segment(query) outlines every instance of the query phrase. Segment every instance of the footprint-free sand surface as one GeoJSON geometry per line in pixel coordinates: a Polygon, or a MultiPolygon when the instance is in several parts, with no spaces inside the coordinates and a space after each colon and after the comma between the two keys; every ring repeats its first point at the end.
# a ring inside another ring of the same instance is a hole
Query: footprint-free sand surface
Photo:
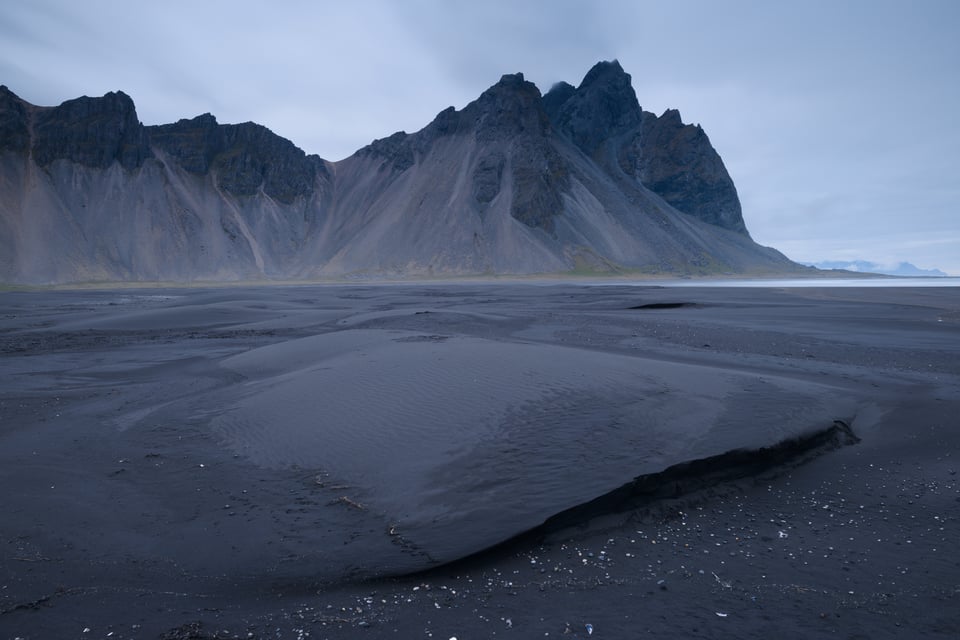
{"type": "Polygon", "coordinates": [[[13,292],[0,294],[0,508],[0,633],[9,638],[397,637],[586,636],[624,637],[915,636],[956,637],[960,623],[960,559],[953,548],[960,531],[960,295],[955,288],[685,288],[503,283],[13,292]],[[839,425],[850,428],[860,442],[776,457],[777,444],[801,440],[839,425]],[[637,496],[638,476],[657,491],[637,496]]]}

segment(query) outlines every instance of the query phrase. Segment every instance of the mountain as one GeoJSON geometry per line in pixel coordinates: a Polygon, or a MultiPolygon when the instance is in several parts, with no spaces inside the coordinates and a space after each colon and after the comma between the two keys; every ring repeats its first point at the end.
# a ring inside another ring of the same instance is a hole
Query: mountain
{"type": "Polygon", "coordinates": [[[806,264],[824,270],[841,270],[897,276],[916,277],[947,277],[948,274],[938,269],[922,269],[908,262],[901,262],[895,266],[887,266],[863,260],[856,260],[852,261],[825,261],[806,264]]]}
{"type": "Polygon", "coordinates": [[[210,113],[160,126],[142,126],[131,98],[122,92],[67,101],[56,107],[35,107],[0,86],[0,282],[45,283],[88,281],[160,281],[407,277],[553,273],[643,273],[647,274],[786,273],[802,269],[775,250],[755,244],[746,230],[734,184],[701,127],[684,124],[675,109],[658,116],[641,110],[628,75],[615,60],[596,64],[577,87],[561,82],[544,95],[520,74],[506,75],[460,111],[448,107],[418,133],[399,132],[374,142],[336,164],[303,152],[291,142],[254,123],[220,124],[210,113]]]}

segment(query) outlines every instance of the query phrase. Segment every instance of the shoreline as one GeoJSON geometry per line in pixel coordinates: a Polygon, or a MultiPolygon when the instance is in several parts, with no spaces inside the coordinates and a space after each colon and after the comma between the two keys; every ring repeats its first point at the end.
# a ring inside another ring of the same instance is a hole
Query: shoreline
{"type": "MultiPolygon", "coordinates": [[[[312,279],[276,279],[221,281],[212,280],[180,281],[103,281],[48,283],[0,283],[0,292],[23,291],[46,291],[154,289],[183,289],[321,286],[342,286],[439,285],[454,286],[539,283],[556,284],[582,284],[638,286],[668,283],[683,283],[687,286],[711,285],[708,283],[729,283],[735,287],[737,282],[754,281],[804,281],[819,282],[835,280],[848,280],[852,283],[882,280],[893,282],[960,281],[960,276],[894,276],[874,273],[837,270],[818,270],[810,268],[810,272],[699,275],[631,273],[587,274],[564,273],[556,274],[453,275],[445,277],[418,276],[404,277],[377,276],[312,279]]],[[[960,286],[947,283],[943,286],[960,286]]]]}

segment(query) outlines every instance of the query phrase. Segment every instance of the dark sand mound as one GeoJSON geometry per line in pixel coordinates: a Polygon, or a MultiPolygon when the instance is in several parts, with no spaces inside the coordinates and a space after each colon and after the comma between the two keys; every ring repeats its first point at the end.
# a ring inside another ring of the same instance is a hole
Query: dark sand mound
{"type": "Polygon", "coordinates": [[[212,290],[23,292],[0,296],[0,481],[5,485],[0,526],[0,636],[14,637],[302,637],[486,636],[511,630],[527,635],[584,635],[586,622],[611,638],[645,634],[727,637],[842,635],[956,635],[960,566],[948,551],[960,531],[958,338],[960,307],[953,289],[843,290],[684,289],[519,285],[404,286],[386,287],[290,287],[212,290]]]}
{"type": "MultiPolygon", "coordinates": [[[[809,382],[574,348],[467,337],[438,340],[417,333],[369,329],[340,331],[259,348],[222,362],[224,367],[244,376],[244,383],[214,397],[200,396],[191,405],[223,407],[210,425],[231,449],[262,467],[320,469],[350,488],[355,497],[433,561],[449,561],[480,550],[535,526],[560,511],[612,490],[638,475],[655,472],[684,461],[771,445],[856,414],[856,404],[845,391],[809,382]]],[[[375,572],[423,568],[403,558],[367,557],[364,561],[375,572]]]]}

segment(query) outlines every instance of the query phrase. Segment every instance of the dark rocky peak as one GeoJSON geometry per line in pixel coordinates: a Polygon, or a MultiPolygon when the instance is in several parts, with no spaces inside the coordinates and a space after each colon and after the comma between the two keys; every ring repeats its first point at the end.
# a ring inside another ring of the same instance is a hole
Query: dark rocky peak
{"type": "Polygon", "coordinates": [[[472,178],[472,194],[480,212],[499,195],[508,161],[512,172],[513,193],[511,200],[511,213],[516,219],[530,227],[553,232],[553,218],[562,211],[561,191],[568,186],[568,169],[551,144],[549,136],[550,124],[543,106],[542,96],[535,85],[525,80],[521,73],[504,76],[461,111],[451,107],[440,112],[430,124],[412,135],[401,132],[375,141],[357,152],[358,157],[374,156],[380,159],[379,171],[405,171],[430,152],[432,144],[442,137],[454,135],[473,135],[479,143],[488,143],[477,158],[472,178]]]}
{"type": "Polygon", "coordinates": [[[526,80],[523,73],[519,72],[514,74],[505,74],[501,76],[500,80],[481,94],[481,100],[484,95],[522,93],[534,94],[539,97],[540,95],[539,89],[532,83],[526,80]]]}
{"type": "Polygon", "coordinates": [[[625,72],[617,59],[610,61],[601,61],[597,63],[587,72],[577,90],[583,90],[589,87],[597,85],[613,85],[622,88],[631,88],[631,76],[625,72]]]}
{"type": "Polygon", "coordinates": [[[359,155],[376,155],[383,159],[379,169],[384,170],[391,168],[397,171],[404,171],[415,164],[416,158],[415,147],[417,146],[411,136],[402,130],[384,138],[376,139],[369,145],[358,151],[359,155]]]}
{"type": "Polygon", "coordinates": [[[622,148],[620,158],[622,171],[636,177],[643,185],[656,193],[677,209],[694,216],[705,222],[747,235],[737,191],[723,163],[701,126],[683,123],[679,111],[669,108],[659,117],[644,111],[641,125],[632,143],[622,148]]]}
{"type": "Polygon", "coordinates": [[[481,207],[492,201],[499,192],[503,173],[509,159],[512,187],[510,214],[517,220],[531,228],[540,229],[549,234],[554,233],[554,218],[563,211],[562,193],[569,187],[569,168],[553,146],[550,135],[551,127],[540,91],[534,84],[525,80],[522,74],[505,75],[463,111],[463,120],[473,128],[478,142],[496,143],[488,153],[479,159],[473,177],[473,196],[481,207]]]}
{"type": "Polygon", "coordinates": [[[99,98],[83,97],[67,101],[56,107],[37,111],[34,125],[33,156],[38,165],[45,166],[58,159],[64,159],[90,167],[105,168],[118,161],[127,171],[139,167],[151,154],[145,129],[138,119],[133,100],[122,91],[108,93],[99,98]]]}
{"type": "Polygon", "coordinates": [[[431,123],[421,132],[432,139],[440,137],[454,134],[461,130],[463,123],[462,113],[457,111],[452,105],[439,113],[431,123]]]}
{"type": "Polygon", "coordinates": [[[235,195],[254,195],[261,186],[267,195],[281,202],[292,203],[297,197],[311,194],[315,186],[317,167],[304,152],[287,139],[277,135],[262,125],[248,122],[236,125],[223,125],[225,148],[215,161],[219,185],[235,195]]]}
{"type": "Polygon", "coordinates": [[[27,104],[22,99],[13,92],[5,85],[0,85],[0,106],[5,106],[14,103],[19,103],[23,105],[27,104]]]}
{"type": "Polygon", "coordinates": [[[253,196],[262,188],[267,195],[281,202],[290,204],[299,196],[305,196],[313,193],[318,173],[327,171],[325,165],[319,157],[307,155],[290,141],[274,133],[264,126],[250,122],[233,125],[221,125],[210,113],[171,124],[147,127],[151,143],[173,158],[187,171],[203,175],[215,170],[218,186],[235,196],[253,196]]]}
{"type": "Polygon", "coordinates": [[[576,93],[576,88],[572,85],[563,81],[554,84],[548,92],[543,97],[543,101],[545,110],[551,118],[558,112],[563,104],[576,93]]]}
{"type": "Polygon", "coordinates": [[[660,126],[667,127],[673,127],[677,128],[687,126],[693,126],[691,125],[685,125],[682,120],[679,110],[675,109],[666,109],[659,119],[661,121],[659,122],[660,126]]]}
{"type": "Polygon", "coordinates": [[[190,119],[182,119],[175,123],[148,127],[147,129],[151,144],[166,152],[188,171],[199,174],[205,174],[209,171],[214,158],[223,150],[225,144],[223,132],[214,116],[208,113],[190,119]]]}
{"type": "Polygon", "coordinates": [[[545,102],[549,107],[547,112],[556,129],[568,137],[588,155],[593,156],[606,140],[625,133],[638,126],[641,118],[641,110],[631,83],[631,77],[623,70],[618,61],[597,63],[586,75],[578,88],[571,92],[569,84],[557,85],[545,102]]]}
{"type": "Polygon", "coordinates": [[[293,144],[290,140],[276,134],[265,126],[252,122],[243,122],[245,123],[220,125],[223,132],[227,147],[240,147],[246,151],[265,150],[272,153],[293,154],[300,157],[306,156],[304,152],[293,144]]]}
{"type": "Polygon", "coordinates": [[[369,145],[359,150],[358,155],[376,155],[383,159],[378,170],[390,169],[402,172],[415,164],[417,157],[427,153],[431,145],[436,139],[457,133],[461,128],[463,121],[463,114],[451,106],[439,113],[430,124],[414,134],[399,131],[385,138],[375,140],[369,145]]]}
{"type": "Polygon", "coordinates": [[[30,146],[29,123],[27,108],[27,104],[4,85],[0,85],[0,151],[9,150],[17,152],[26,152],[30,146]]]}
{"type": "Polygon", "coordinates": [[[538,88],[532,83],[525,80],[522,73],[503,75],[500,81],[482,93],[478,99],[463,109],[463,120],[474,129],[478,141],[507,140],[523,135],[544,135],[550,130],[550,123],[543,106],[542,97],[538,88]]]}
{"type": "Polygon", "coordinates": [[[429,152],[431,145],[439,138],[460,133],[473,133],[479,141],[508,141],[532,135],[542,137],[549,129],[549,121],[543,108],[540,92],[534,84],[526,81],[521,73],[502,76],[500,81],[488,89],[476,100],[467,105],[461,112],[450,106],[440,112],[430,124],[414,134],[399,132],[385,138],[376,140],[356,153],[361,156],[373,154],[384,159],[378,169],[403,171],[414,165],[418,158],[429,152]]]}
{"type": "Polygon", "coordinates": [[[679,210],[714,225],[746,234],[736,190],[719,156],[700,126],[683,124],[679,111],[669,108],[659,117],[641,110],[631,83],[631,76],[615,61],[596,63],[576,89],[565,83],[556,84],[543,100],[554,129],[569,139],[618,179],[636,180],[679,210]]]}

